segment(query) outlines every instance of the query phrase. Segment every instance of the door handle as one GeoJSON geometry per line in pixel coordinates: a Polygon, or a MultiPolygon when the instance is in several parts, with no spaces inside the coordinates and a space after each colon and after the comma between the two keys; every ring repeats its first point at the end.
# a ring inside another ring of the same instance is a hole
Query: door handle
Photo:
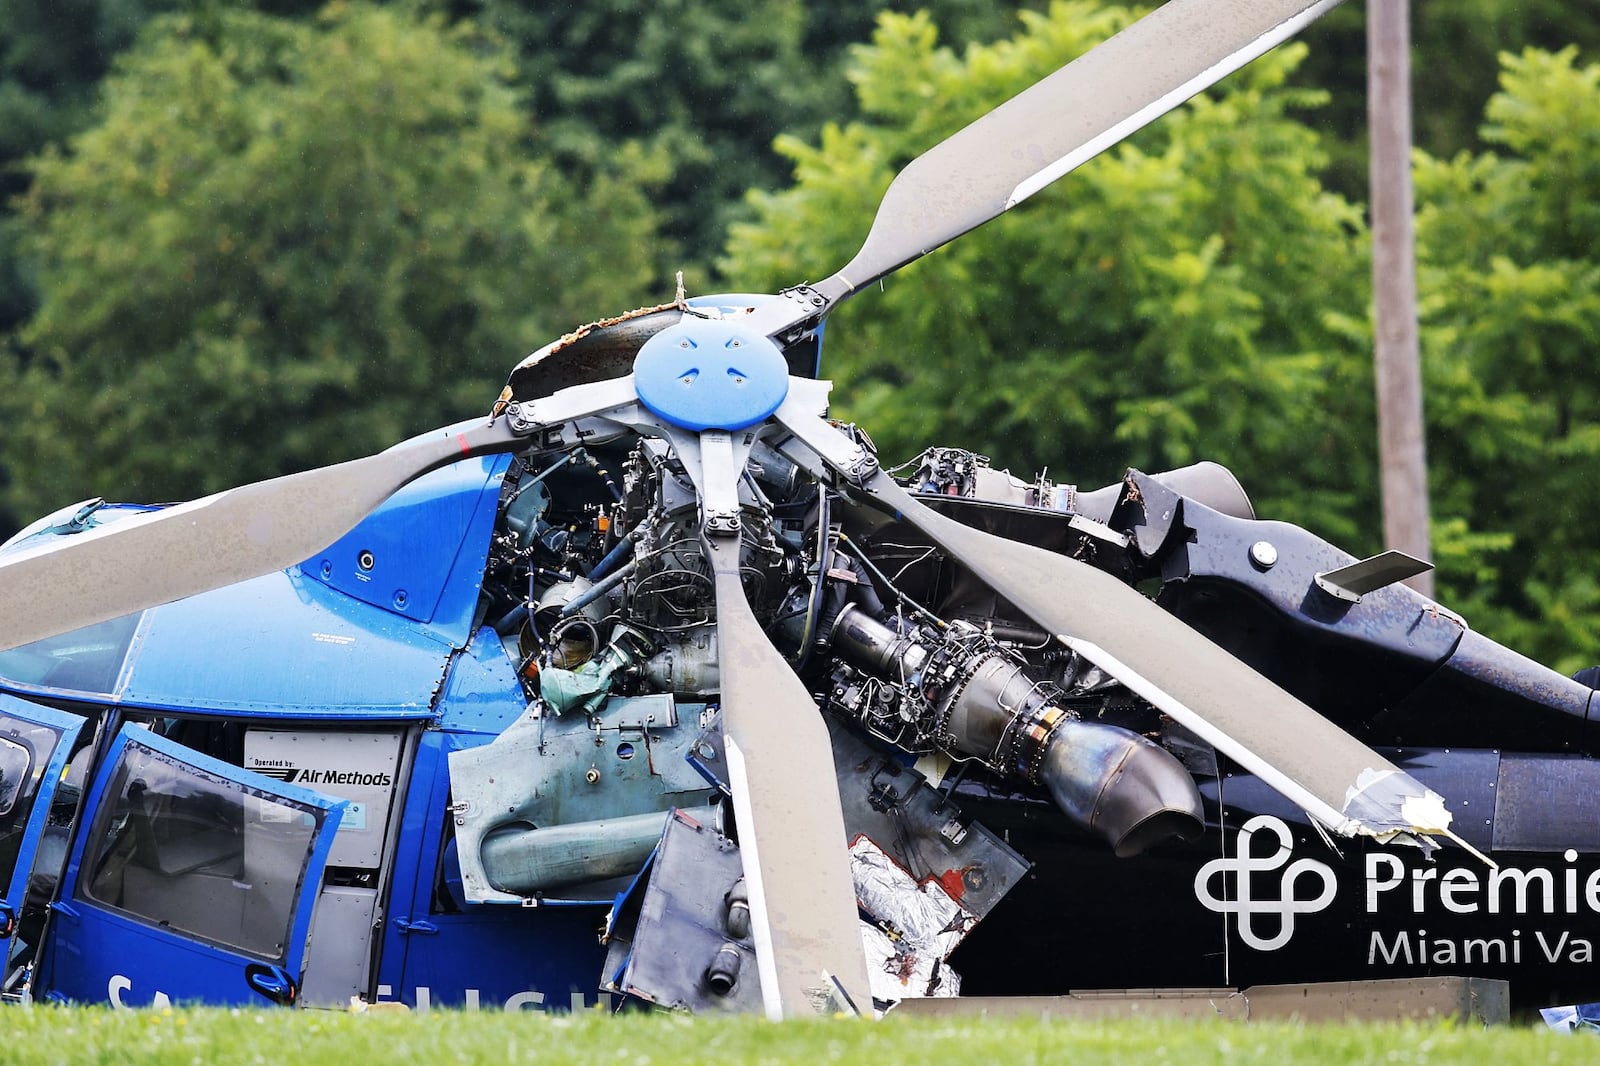
{"type": "Polygon", "coordinates": [[[247,984],[256,992],[278,1005],[293,1006],[298,994],[297,982],[282,968],[275,965],[253,963],[246,967],[245,976],[247,984]]]}

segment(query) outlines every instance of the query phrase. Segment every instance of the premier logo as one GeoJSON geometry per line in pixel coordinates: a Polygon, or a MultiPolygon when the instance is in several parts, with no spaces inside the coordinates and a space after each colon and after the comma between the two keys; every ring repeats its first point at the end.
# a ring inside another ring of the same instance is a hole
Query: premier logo
{"type": "MultiPolygon", "coordinates": [[[[1600,869],[1580,879],[1577,851],[1570,849],[1563,853],[1564,867],[1559,871],[1542,867],[1528,869],[1506,866],[1490,869],[1460,867],[1442,871],[1433,867],[1407,869],[1396,855],[1376,852],[1367,856],[1365,871],[1365,901],[1367,914],[1392,913],[1450,915],[1505,914],[1518,916],[1600,914],[1600,869]]],[[[1370,965],[1521,963],[1524,959],[1523,930],[1515,927],[1498,936],[1453,937],[1422,929],[1371,932],[1367,960],[1370,965]]],[[[1590,963],[1595,959],[1593,942],[1568,930],[1533,930],[1531,959],[1547,963],[1590,963]]]]}
{"type": "MultiPolygon", "coordinates": [[[[1600,869],[1580,871],[1577,851],[1568,849],[1559,865],[1524,867],[1467,865],[1445,868],[1433,863],[1408,862],[1396,851],[1372,851],[1365,856],[1361,889],[1364,914],[1381,919],[1429,918],[1433,927],[1370,929],[1366,962],[1374,966],[1446,964],[1591,963],[1594,959],[1594,941],[1570,929],[1524,928],[1484,929],[1484,917],[1506,915],[1538,924],[1538,916],[1600,916],[1600,869]]],[[[1307,857],[1292,860],[1294,837],[1287,822],[1262,814],[1247,821],[1237,835],[1233,854],[1204,863],[1193,882],[1197,900],[1210,911],[1238,916],[1238,935],[1245,945],[1259,951],[1276,951],[1290,943],[1300,917],[1328,910],[1338,894],[1338,879],[1332,866],[1307,857]]]]}
{"type": "Polygon", "coordinates": [[[1338,886],[1333,870],[1325,863],[1305,857],[1289,863],[1294,839],[1287,824],[1273,816],[1259,815],[1246,822],[1237,836],[1235,855],[1210,861],[1201,868],[1195,879],[1195,894],[1200,903],[1212,912],[1237,914],[1239,935],[1245,944],[1260,951],[1273,951],[1285,946],[1294,934],[1297,915],[1319,912],[1332,904],[1338,886]],[[1257,832],[1266,830],[1276,838],[1277,848],[1271,854],[1257,855],[1252,843],[1257,832]],[[1255,883],[1257,874],[1269,874],[1286,866],[1270,890],[1259,889],[1255,883]],[[1270,915],[1271,936],[1257,928],[1257,919],[1270,915]],[[1224,883],[1220,897],[1213,890],[1213,882],[1219,879],[1224,883]],[[1315,888],[1304,892],[1299,886],[1306,881],[1315,881],[1315,888]],[[1234,884],[1231,895],[1226,887],[1231,873],[1234,884]]]}
{"type": "Polygon", "coordinates": [[[1580,883],[1577,867],[1578,852],[1569,848],[1563,855],[1565,863],[1558,888],[1556,871],[1548,868],[1523,869],[1507,866],[1489,869],[1462,867],[1442,871],[1436,867],[1408,868],[1396,854],[1376,852],[1367,855],[1365,868],[1366,910],[1370,914],[1409,907],[1410,913],[1419,915],[1436,908],[1455,914],[1489,913],[1600,914],[1600,868],[1591,872],[1580,883]],[[1410,892],[1401,890],[1409,883],[1410,892]]]}

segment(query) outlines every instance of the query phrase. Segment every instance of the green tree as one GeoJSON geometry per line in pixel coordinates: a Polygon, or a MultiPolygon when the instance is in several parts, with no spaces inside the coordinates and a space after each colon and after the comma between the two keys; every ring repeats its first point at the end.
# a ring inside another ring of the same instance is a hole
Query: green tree
{"type": "MultiPolygon", "coordinates": [[[[1497,54],[1533,46],[1551,50],[1574,44],[1592,57],[1600,47],[1600,19],[1595,18],[1595,6],[1585,0],[1450,0],[1445,3],[1411,0],[1411,18],[1414,139],[1417,145],[1440,157],[1484,147],[1478,135],[1480,119],[1496,83],[1487,73],[1495,68],[1497,54]]],[[[1366,4],[1352,1],[1324,17],[1304,34],[1312,52],[1295,77],[1295,83],[1319,87],[1331,93],[1329,106],[1319,111],[1315,120],[1326,135],[1331,162],[1325,177],[1331,187],[1353,197],[1365,196],[1367,180],[1366,4]]]]}
{"type": "Polygon", "coordinates": [[[49,144],[62,141],[89,121],[99,84],[109,68],[112,56],[131,43],[138,28],[155,11],[170,5],[159,0],[0,0],[0,334],[26,318],[36,303],[34,286],[15,250],[20,231],[5,209],[6,203],[26,189],[29,180],[23,161],[49,144]]]}
{"type": "Polygon", "coordinates": [[[99,123],[33,163],[35,182],[21,208],[44,299],[3,365],[5,503],[17,520],[95,493],[142,499],[178,498],[351,456],[488,408],[509,365],[535,345],[599,314],[636,304],[667,286],[649,274],[654,215],[635,188],[606,180],[582,194],[529,152],[526,115],[508,82],[513,63],[492,38],[362,4],[335,4],[315,21],[293,21],[227,8],[155,21],[110,78],[99,123]]]}
{"type": "MultiPolygon", "coordinates": [[[[1363,229],[1359,209],[1324,191],[1315,175],[1323,161],[1315,134],[1287,112],[1316,106],[1322,94],[1285,85],[1306,50],[1290,45],[1258,61],[1217,88],[978,232],[907,267],[885,285],[843,306],[829,328],[823,371],[838,382],[837,411],[868,426],[889,461],[906,458],[927,442],[967,446],[1021,472],[1050,464],[1054,476],[1088,485],[1114,481],[1128,464],[1154,471],[1210,457],[1234,467],[1264,513],[1303,522],[1341,541],[1367,544],[1372,483],[1371,444],[1357,428],[1371,422],[1370,350],[1366,332],[1363,229]]],[[[893,172],[927,146],[1123,26],[1134,16],[1127,7],[1057,1],[1047,16],[1027,13],[1016,37],[956,53],[940,46],[928,17],[886,16],[852,72],[863,120],[826,128],[815,146],[787,138],[779,146],[795,163],[795,183],[782,193],[754,196],[757,223],[736,229],[724,268],[740,285],[773,286],[822,275],[851,257],[893,172]]]]}
{"type": "Polygon", "coordinates": [[[969,41],[1009,31],[1017,0],[823,0],[592,0],[579,4],[530,4],[520,0],[435,0],[451,16],[472,18],[513,42],[518,52],[518,83],[525,88],[544,145],[566,172],[581,181],[595,175],[631,174],[650,183],[662,211],[665,231],[676,241],[674,265],[687,268],[692,289],[715,285],[713,262],[730,220],[744,216],[740,198],[747,189],[781,187],[788,165],[771,147],[781,132],[812,137],[824,121],[850,113],[853,105],[841,71],[848,47],[868,36],[875,13],[886,8],[931,7],[969,41]]]}
{"type": "Polygon", "coordinates": [[[1529,653],[1569,671],[1600,661],[1600,544],[1591,514],[1600,481],[1600,428],[1592,418],[1600,399],[1600,262],[1593,251],[1600,246],[1600,65],[1579,65],[1575,48],[1554,53],[1532,50],[1502,58],[1500,89],[1489,102],[1480,136],[1492,149],[1443,159],[1417,153],[1418,232],[1432,493],[1437,511],[1454,519],[1441,546],[1444,583],[1474,623],[1529,653]]]}

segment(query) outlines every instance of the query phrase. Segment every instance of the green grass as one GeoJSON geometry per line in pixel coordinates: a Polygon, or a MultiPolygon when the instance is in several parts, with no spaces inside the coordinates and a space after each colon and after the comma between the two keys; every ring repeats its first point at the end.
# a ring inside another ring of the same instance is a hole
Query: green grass
{"type": "Polygon", "coordinates": [[[116,1012],[107,1009],[19,1008],[0,1009],[0,1064],[102,1063],[107,1064],[314,1066],[445,1066],[452,1064],[572,1063],[587,1066],[662,1066],[666,1064],[871,1063],[881,1066],[1060,1063],[1067,1064],[1263,1064],[1423,1063],[1452,1064],[1589,1063],[1600,1057],[1600,1044],[1586,1034],[1562,1035],[1539,1028],[1481,1028],[1445,1025],[1307,1025],[1225,1022],[1053,1022],[1007,1019],[889,1019],[880,1023],[822,1020],[773,1024],[750,1018],[716,1019],[637,1015],[431,1014],[200,1010],[116,1012]]]}

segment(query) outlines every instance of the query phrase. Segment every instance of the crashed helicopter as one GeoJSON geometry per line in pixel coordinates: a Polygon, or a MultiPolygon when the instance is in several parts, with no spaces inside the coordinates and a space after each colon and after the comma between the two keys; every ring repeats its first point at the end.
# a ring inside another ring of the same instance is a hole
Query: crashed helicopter
{"type": "Polygon", "coordinates": [[[1095,489],[1013,477],[967,451],[934,447],[896,471],[884,468],[864,430],[828,419],[828,383],[815,379],[823,318],[842,300],[1004,211],[1331,9],[1338,0],[1174,0],[928,152],[900,173],[856,259],[823,281],[772,295],[690,298],[585,327],[517,365],[491,413],[364,458],[162,508],[87,502],[36,522],[0,550],[0,920],[9,997],[128,1006],[178,1002],[563,1008],[636,1002],[675,1009],[869,1013],[909,998],[1108,987],[1463,974],[1507,978],[1532,997],[1597,998],[1592,958],[1600,901],[1590,689],[1515,655],[1399,583],[1415,563],[1394,553],[1361,562],[1299,527],[1259,520],[1232,475],[1211,463],[1095,489]],[[1545,802],[1553,780],[1575,797],[1557,809],[1545,802]],[[1128,947],[1134,923],[1158,953],[1128,947]]]}

